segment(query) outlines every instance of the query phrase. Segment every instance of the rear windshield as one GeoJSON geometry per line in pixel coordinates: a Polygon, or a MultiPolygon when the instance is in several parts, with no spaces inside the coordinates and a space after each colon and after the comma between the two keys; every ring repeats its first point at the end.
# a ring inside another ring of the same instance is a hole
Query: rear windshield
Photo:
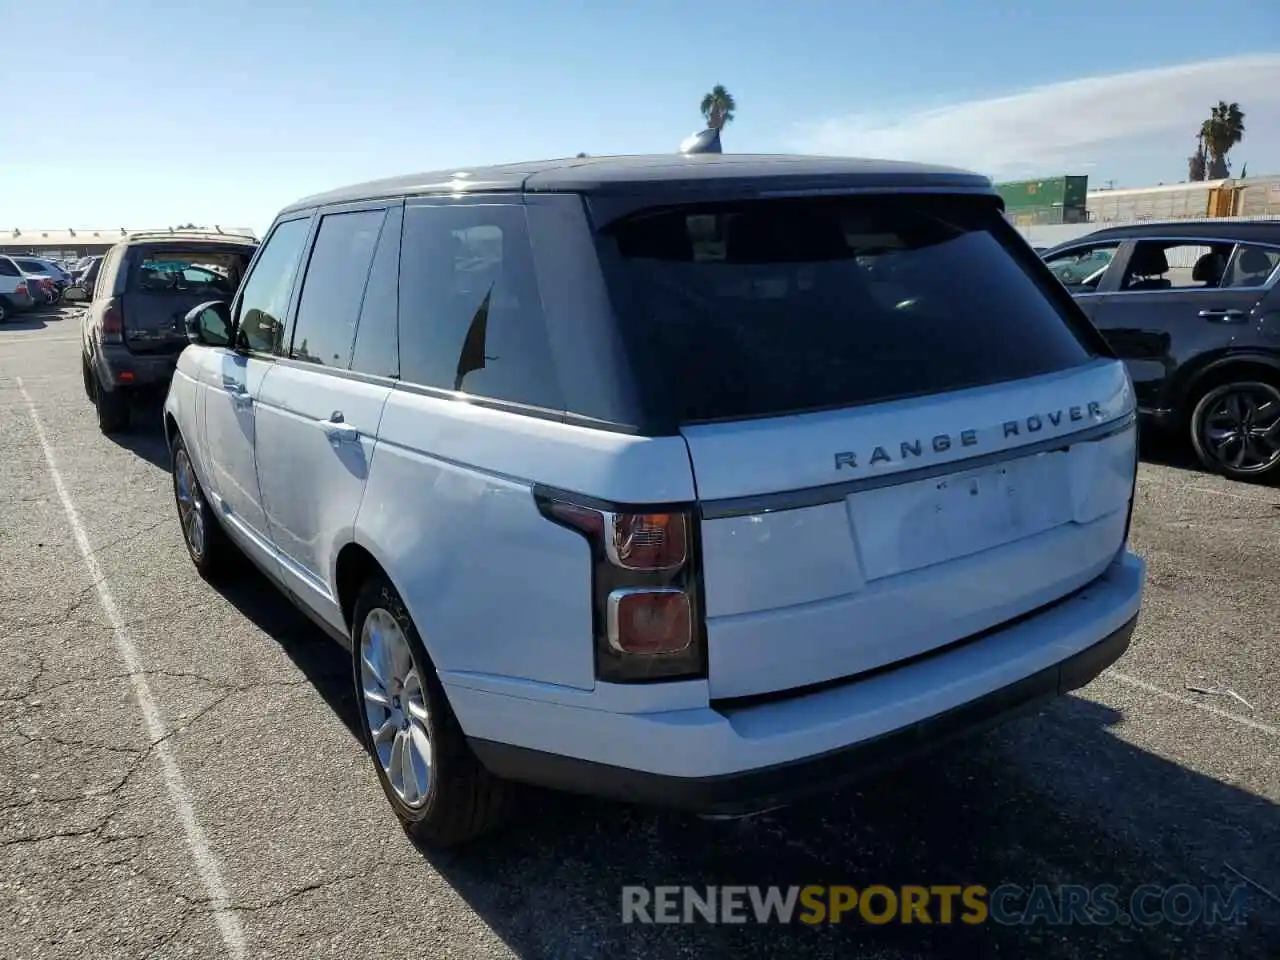
{"type": "Polygon", "coordinates": [[[241,277],[252,255],[252,250],[230,252],[223,250],[156,250],[148,253],[138,262],[131,284],[131,292],[192,294],[214,298],[230,298],[235,294],[241,277]]]}
{"type": "Polygon", "coordinates": [[[630,217],[607,228],[606,273],[642,403],[654,414],[682,423],[767,416],[884,401],[1036,376],[1088,362],[1092,355],[1045,292],[1002,243],[998,210],[988,201],[964,197],[900,197],[789,199],[671,208],[630,217]]]}
{"type": "Polygon", "coordinates": [[[51,268],[38,261],[27,259],[15,259],[15,261],[22,270],[29,273],[49,273],[51,268]]]}

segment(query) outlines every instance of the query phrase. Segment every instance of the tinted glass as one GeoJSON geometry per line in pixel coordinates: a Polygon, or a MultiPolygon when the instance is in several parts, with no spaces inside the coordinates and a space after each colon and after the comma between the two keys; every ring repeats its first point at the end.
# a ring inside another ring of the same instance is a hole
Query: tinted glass
{"type": "Polygon", "coordinates": [[[1224,287],[1254,287],[1264,285],[1280,263],[1280,250],[1252,245],[1243,244],[1238,247],[1221,284],[1224,287]]]}
{"type": "Polygon", "coordinates": [[[1087,247],[1077,247],[1066,253],[1060,254],[1044,261],[1060,282],[1069,287],[1077,287],[1096,288],[1119,248],[1119,242],[1087,247]]]}
{"type": "Polygon", "coordinates": [[[401,211],[398,207],[387,212],[365,290],[351,366],[353,370],[379,376],[395,377],[399,375],[398,356],[397,316],[400,237],[402,220],[401,211]]]}
{"type": "Polygon", "coordinates": [[[890,400],[1036,376],[1081,364],[1092,356],[1047,293],[1002,242],[1009,229],[990,203],[959,198],[888,197],[857,199],[770,200],[664,211],[633,217],[610,228],[604,245],[614,306],[644,405],[659,417],[684,422],[764,416],[890,400]]]}
{"type": "Polygon", "coordinates": [[[231,299],[235,294],[242,276],[252,256],[253,249],[238,251],[212,250],[168,250],[158,249],[147,252],[137,262],[130,286],[130,292],[158,294],[189,294],[211,299],[231,299]]]}
{"type": "Polygon", "coordinates": [[[399,334],[402,379],[424,385],[554,409],[563,408],[551,358],[523,209],[519,205],[412,206],[405,209],[401,252],[399,334]]]}
{"type": "Polygon", "coordinates": [[[1201,243],[1158,241],[1140,241],[1135,246],[1126,267],[1121,289],[1129,291],[1149,291],[1216,288],[1222,279],[1234,247],[1232,243],[1215,243],[1208,241],[1201,243]]]}
{"type": "Polygon", "coordinates": [[[239,318],[236,331],[236,343],[239,348],[261,352],[276,352],[282,335],[291,287],[302,255],[310,224],[308,218],[280,223],[267,240],[258,260],[245,281],[239,309],[239,318]]]}
{"type": "Polygon", "coordinates": [[[322,218],[303,283],[290,356],[301,360],[346,369],[350,361],[357,323],[375,249],[386,211],[379,209],[349,213],[329,214],[322,218]]]}
{"type": "Polygon", "coordinates": [[[20,272],[13,263],[6,258],[0,258],[0,275],[9,276],[19,276],[20,272]]]}
{"type": "Polygon", "coordinates": [[[16,259],[15,261],[22,270],[28,273],[45,274],[50,273],[49,268],[40,262],[28,259],[16,259]]]}

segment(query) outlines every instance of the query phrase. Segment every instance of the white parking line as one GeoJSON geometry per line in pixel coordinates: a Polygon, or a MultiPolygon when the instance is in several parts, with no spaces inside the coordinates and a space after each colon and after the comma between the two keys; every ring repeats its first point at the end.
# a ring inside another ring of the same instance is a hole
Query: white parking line
{"type": "Polygon", "coordinates": [[[1275,738],[1280,738],[1280,727],[1275,726],[1230,712],[1171,692],[1149,683],[1112,669],[1107,669],[1101,676],[1112,679],[1160,698],[1188,706],[1219,718],[1254,730],[1275,738]]]}
{"type": "Polygon", "coordinates": [[[19,377],[18,388],[27,406],[54,485],[90,579],[97,591],[102,608],[110,624],[118,651],[131,680],[136,703],[144,718],[153,750],[159,760],[166,788],[185,835],[185,840],[209,899],[212,915],[228,954],[234,960],[247,958],[246,940],[239,918],[231,907],[219,866],[196,817],[194,805],[172,751],[160,713],[143,670],[142,660],[127,630],[71,497],[56,464],[55,457],[34,403],[19,377]]]}

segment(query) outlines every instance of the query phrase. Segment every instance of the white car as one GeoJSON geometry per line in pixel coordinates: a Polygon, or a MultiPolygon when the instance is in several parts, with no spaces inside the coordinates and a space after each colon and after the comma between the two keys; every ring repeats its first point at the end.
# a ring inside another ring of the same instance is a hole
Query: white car
{"type": "Polygon", "coordinates": [[[705,812],[750,813],[832,786],[1089,681],[1125,651],[1140,608],[1145,566],[1126,548],[1136,473],[1135,403],[1128,374],[1061,286],[1004,218],[988,181],[963,171],[867,161],[745,155],[572,159],[383,180],[303,200],[280,213],[233,301],[195,307],[164,410],[178,510],[191,559],[206,577],[254,563],[321,626],[348,645],[375,771],[396,813],[419,838],[439,845],[468,840],[500,821],[512,780],[705,812]]]}

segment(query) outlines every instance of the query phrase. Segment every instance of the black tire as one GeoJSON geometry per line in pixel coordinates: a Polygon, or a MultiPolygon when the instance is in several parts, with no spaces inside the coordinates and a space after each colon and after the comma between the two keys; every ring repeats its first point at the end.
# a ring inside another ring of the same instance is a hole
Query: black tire
{"type": "Polygon", "coordinates": [[[107,389],[102,384],[100,379],[95,376],[93,380],[93,398],[97,412],[98,425],[103,435],[121,432],[128,428],[131,416],[129,398],[124,391],[107,389]]]}
{"type": "Polygon", "coordinates": [[[1193,409],[1189,425],[1192,446],[1201,464],[1208,470],[1238,481],[1257,482],[1280,477],[1280,387],[1259,378],[1246,376],[1242,379],[1219,384],[1204,392],[1193,409]]]}
{"type": "Polygon", "coordinates": [[[416,628],[397,591],[385,576],[377,572],[365,582],[357,599],[352,620],[352,656],[354,684],[364,742],[385,795],[409,836],[428,847],[450,847],[473,840],[503,824],[510,811],[513,786],[489,773],[471,751],[441,685],[416,628]],[[362,632],[371,612],[383,610],[393,618],[407,641],[415,669],[421,678],[428,714],[426,723],[431,749],[431,766],[425,800],[419,807],[406,805],[392,785],[375,748],[370,714],[366,709],[362,671],[362,632]]]}
{"type": "Polygon", "coordinates": [[[8,302],[5,298],[0,298],[0,323],[4,323],[11,319],[15,312],[8,302]]]}
{"type": "Polygon", "coordinates": [[[175,501],[185,546],[192,562],[200,576],[210,582],[221,582],[237,567],[232,561],[235,549],[205,496],[181,436],[175,435],[171,448],[171,474],[175,501]],[[200,537],[194,536],[192,525],[198,518],[200,537]],[[184,508],[184,496],[190,507],[190,511],[184,508]]]}
{"type": "Polygon", "coordinates": [[[82,353],[82,375],[83,387],[87,398],[92,402],[94,398],[94,375],[88,359],[82,353]]]}

